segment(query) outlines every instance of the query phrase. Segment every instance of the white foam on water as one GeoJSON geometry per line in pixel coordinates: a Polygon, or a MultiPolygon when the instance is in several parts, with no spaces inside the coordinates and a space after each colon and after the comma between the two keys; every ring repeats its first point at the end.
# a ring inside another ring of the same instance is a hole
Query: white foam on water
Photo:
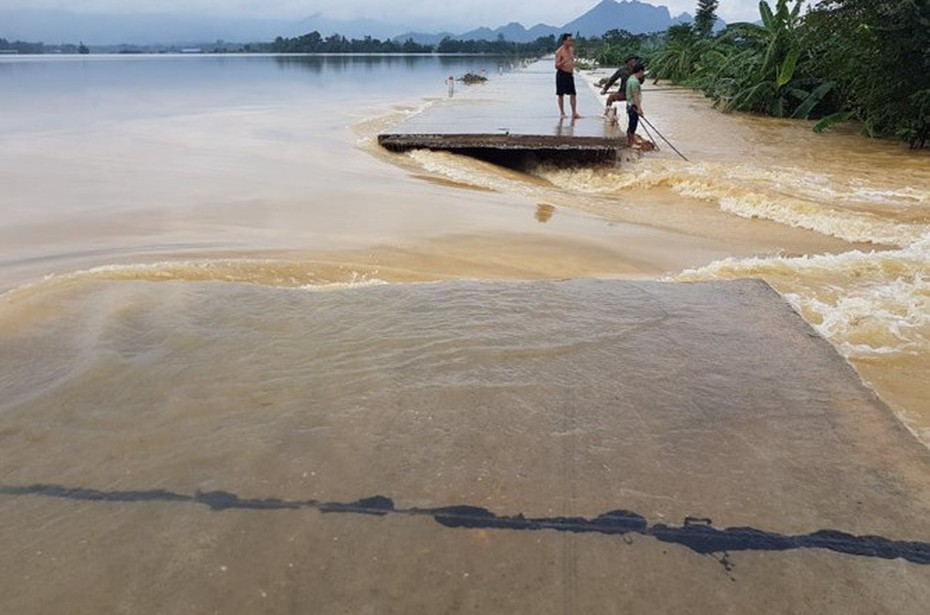
{"type": "Polygon", "coordinates": [[[888,221],[871,214],[826,207],[820,204],[798,199],[774,197],[752,192],[739,195],[718,197],[721,210],[746,218],[763,218],[794,227],[811,230],[847,241],[899,246],[906,245],[919,237],[921,229],[915,226],[888,221]]]}
{"type": "Polygon", "coordinates": [[[866,185],[856,181],[852,186],[848,199],[852,200],[893,206],[906,207],[925,205],[930,205],[930,191],[918,189],[909,186],[898,189],[889,189],[866,185]]]}
{"type": "Polygon", "coordinates": [[[141,281],[160,282],[167,281],[222,282],[308,290],[339,290],[386,284],[390,283],[378,277],[378,271],[362,271],[347,265],[312,261],[308,262],[264,259],[219,259],[194,261],[171,261],[137,264],[110,264],[63,274],[45,276],[43,280],[23,285],[9,290],[0,297],[10,302],[43,292],[63,289],[83,282],[102,281],[141,281]]]}
{"type": "Polygon", "coordinates": [[[558,188],[575,192],[591,194],[601,194],[630,189],[635,187],[643,180],[620,167],[598,166],[561,166],[551,163],[543,163],[538,165],[531,170],[532,174],[544,179],[558,188]]]}
{"type": "Polygon", "coordinates": [[[700,268],[684,271],[673,279],[680,281],[757,277],[765,280],[776,289],[826,338],[831,341],[844,356],[851,358],[902,353],[930,354],[930,231],[923,237],[904,249],[881,251],[852,251],[841,254],[791,257],[726,258],[700,268]]]}
{"type": "Polygon", "coordinates": [[[916,189],[912,187],[894,188],[872,184],[858,177],[838,176],[826,172],[794,167],[762,167],[756,164],[708,164],[701,170],[736,182],[769,188],[781,194],[792,195],[821,202],[882,205],[896,207],[906,207],[930,202],[930,191],[916,189]]]}
{"type": "Polygon", "coordinates": [[[425,99],[406,107],[395,107],[386,111],[375,113],[354,124],[351,128],[360,135],[355,143],[361,147],[369,147],[377,142],[378,134],[392,128],[404,120],[422,113],[436,104],[438,99],[425,99]]]}
{"type": "Polygon", "coordinates": [[[566,166],[549,163],[541,163],[532,169],[531,173],[562,189],[589,194],[599,194],[672,185],[683,172],[684,164],[673,161],[661,161],[657,160],[643,161],[625,162],[617,166],[599,165],[595,166],[579,165],[566,166]]]}
{"type": "Polygon", "coordinates": [[[316,291],[332,291],[349,290],[368,287],[388,285],[391,282],[375,277],[370,277],[365,273],[352,272],[348,281],[344,282],[335,282],[310,284],[297,287],[301,290],[316,291]]]}
{"type": "Polygon", "coordinates": [[[457,183],[481,189],[505,193],[510,193],[539,198],[541,192],[540,188],[527,181],[526,177],[514,171],[474,158],[448,152],[416,149],[403,154],[406,158],[427,172],[457,183]]]}
{"type": "Polygon", "coordinates": [[[866,358],[871,355],[887,355],[900,353],[919,354],[930,349],[930,280],[919,275],[911,279],[898,278],[884,283],[873,283],[852,289],[846,294],[831,301],[824,301],[815,297],[805,297],[796,293],[785,293],[785,297],[799,312],[817,314],[820,322],[813,325],[823,337],[836,342],[839,353],[848,358],[866,358]]]}
{"type": "Polygon", "coordinates": [[[918,240],[926,231],[926,225],[901,223],[867,211],[857,211],[854,206],[880,205],[895,207],[919,206],[930,201],[930,192],[910,188],[891,190],[860,184],[856,189],[825,174],[789,168],[763,168],[756,165],[738,165],[708,162],[688,164],[683,161],[644,158],[640,161],[615,167],[562,167],[550,164],[541,164],[532,172],[563,189],[592,194],[606,194],[664,186],[683,196],[714,203],[723,211],[740,217],[766,219],[788,226],[810,230],[847,241],[896,246],[906,246],[918,240]]]}
{"type": "Polygon", "coordinates": [[[695,166],[687,171],[694,175],[690,178],[673,178],[670,182],[673,189],[685,196],[717,202],[721,210],[745,218],[758,218],[770,220],[788,226],[806,229],[848,241],[897,246],[906,246],[918,240],[926,230],[924,226],[905,224],[885,219],[872,213],[843,208],[843,204],[853,204],[848,187],[836,186],[827,175],[788,169],[763,169],[742,165],[730,166],[708,164],[695,166]]]}

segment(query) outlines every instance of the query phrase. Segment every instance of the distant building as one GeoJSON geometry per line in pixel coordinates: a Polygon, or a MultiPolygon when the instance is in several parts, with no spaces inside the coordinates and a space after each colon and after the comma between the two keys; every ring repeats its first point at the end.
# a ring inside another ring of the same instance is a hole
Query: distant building
{"type": "Polygon", "coordinates": [[[203,53],[203,50],[200,48],[185,48],[181,49],[181,54],[196,54],[203,53]]]}

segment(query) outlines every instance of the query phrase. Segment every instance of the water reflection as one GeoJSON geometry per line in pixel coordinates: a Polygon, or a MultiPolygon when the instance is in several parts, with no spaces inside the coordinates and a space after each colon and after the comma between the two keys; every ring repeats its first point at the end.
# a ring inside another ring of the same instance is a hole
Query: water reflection
{"type": "Polygon", "coordinates": [[[544,203],[540,203],[537,207],[535,214],[535,219],[541,223],[545,223],[549,221],[552,217],[555,211],[555,207],[549,204],[544,203]]]}
{"type": "Polygon", "coordinates": [[[566,119],[568,118],[560,118],[555,129],[555,135],[558,136],[570,137],[574,136],[574,129],[576,118],[566,119]]]}
{"type": "Polygon", "coordinates": [[[317,73],[329,70],[340,72],[350,68],[362,68],[368,70],[379,70],[385,67],[396,66],[413,67],[423,60],[425,56],[401,55],[328,54],[309,54],[305,55],[277,55],[273,58],[279,67],[285,69],[302,69],[317,73]]]}
{"type": "MultiPolygon", "coordinates": [[[[292,68],[306,70],[316,73],[332,70],[338,72],[351,68],[360,68],[371,71],[394,67],[402,67],[410,69],[432,65],[455,68],[473,67],[477,62],[481,64],[496,64],[501,60],[492,56],[469,56],[455,55],[447,56],[430,54],[285,54],[273,56],[275,63],[281,68],[288,69],[292,68]]],[[[499,64],[499,70],[504,71],[505,63],[499,64]]],[[[511,64],[507,63],[507,71],[512,70],[511,64]]],[[[486,72],[485,68],[472,70],[486,72]]]]}

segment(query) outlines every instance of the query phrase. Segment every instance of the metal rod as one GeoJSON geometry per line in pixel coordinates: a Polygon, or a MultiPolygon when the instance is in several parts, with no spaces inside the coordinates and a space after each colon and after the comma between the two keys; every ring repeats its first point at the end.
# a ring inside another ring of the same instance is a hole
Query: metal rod
{"type": "Polygon", "coordinates": [[[672,143],[667,140],[655,126],[651,124],[648,119],[644,116],[639,117],[658,134],[674,151],[686,161],[690,162],[672,143]]]}
{"type": "Polygon", "coordinates": [[[654,144],[656,151],[660,151],[660,149],[655,139],[644,123],[643,128],[649,137],[650,141],[654,144]]]}

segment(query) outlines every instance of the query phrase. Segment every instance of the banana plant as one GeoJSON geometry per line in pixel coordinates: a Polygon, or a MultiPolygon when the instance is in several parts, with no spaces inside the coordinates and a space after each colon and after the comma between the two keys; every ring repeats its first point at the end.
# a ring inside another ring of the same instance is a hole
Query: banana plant
{"type": "Polygon", "coordinates": [[[718,101],[727,109],[758,112],[781,117],[787,116],[807,118],[822,99],[834,86],[829,82],[802,83],[796,76],[804,51],[798,32],[802,24],[801,9],[805,0],[778,0],[774,11],[766,0],[760,0],[759,9],[762,24],[735,24],[725,32],[722,38],[732,43],[734,48],[739,49],[722,67],[718,76],[723,82],[718,94],[718,101]]]}
{"type": "Polygon", "coordinates": [[[651,77],[655,79],[666,79],[676,83],[685,83],[693,77],[694,71],[694,64],[700,55],[699,48],[701,41],[691,24],[681,24],[673,26],[668,29],[664,47],[651,57],[649,69],[651,77]]]}

